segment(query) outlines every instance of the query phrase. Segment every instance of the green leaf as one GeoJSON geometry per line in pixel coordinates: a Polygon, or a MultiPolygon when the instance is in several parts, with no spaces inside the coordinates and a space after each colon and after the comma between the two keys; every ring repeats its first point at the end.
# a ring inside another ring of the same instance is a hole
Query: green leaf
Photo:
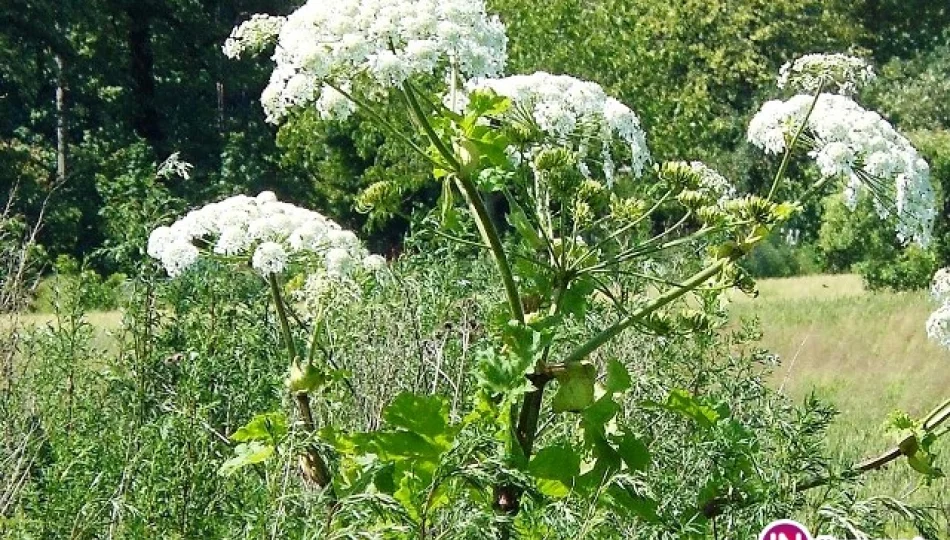
{"type": "Polygon", "coordinates": [[[644,521],[651,523],[659,523],[660,519],[657,512],[658,504],[654,499],[633,493],[630,490],[615,484],[610,487],[607,492],[607,496],[613,504],[613,505],[629,512],[644,521]]]}
{"type": "Polygon", "coordinates": [[[445,433],[448,425],[448,406],[444,399],[438,396],[421,396],[406,392],[401,392],[383,412],[383,419],[392,426],[433,438],[445,433]]]}
{"type": "Polygon", "coordinates": [[[641,471],[646,469],[649,465],[651,461],[651,455],[646,445],[638,438],[626,431],[619,439],[617,447],[619,453],[623,461],[631,471],[641,471]]]}
{"type": "Polygon", "coordinates": [[[580,473],[580,466],[581,458],[572,447],[565,445],[553,445],[542,449],[531,459],[528,469],[533,476],[544,479],[559,480],[567,485],[580,473]]]}
{"type": "Polygon", "coordinates": [[[534,364],[532,358],[526,358],[511,354],[499,353],[492,349],[487,349],[476,353],[476,377],[477,385],[491,396],[517,396],[532,390],[533,386],[525,376],[531,370],[534,364]]]}
{"type": "Polygon", "coordinates": [[[550,339],[550,336],[546,336],[542,333],[527,325],[512,320],[507,323],[503,329],[502,339],[509,352],[517,356],[522,360],[529,361],[533,364],[536,357],[539,352],[550,339]]]}
{"type": "Polygon", "coordinates": [[[574,363],[565,366],[565,370],[556,374],[558,389],[553,399],[552,406],[554,412],[580,412],[593,403],[594,399],[594,385],[596,374],[596,369],[591,363],[574,363]]]}
{"type": "Polygon", "coordinates": [[[497,116],[502,114],[507,111],[511,104],[511,100],[492,91],[487,89],[480,89],[473,92],[469,95],[469,101],[466,108],[467,113],[473,114],[477,117],[486,116],[497,116]]]}
{"type": "Polygon", "coordinates": [[[632,381],[626,368],[618,359],[612,359],[608,361],[606,368],[606,375],[605,388],[607,392],[612,394],[622,392],[632,387],[632,381]]]}
{"type": "Polygon", "coordinates": [[[480,138],[469,138],[468,141],[473,145],[480,155],[480,158],[486,161],[482,164],[502,168],[510,166],[507,152],[508,142],[506,138],[497,131],[492,131],[487,133],[480,138]]]}
{"type": "Polygon", "coordinates": [[[255,415],[245,426],[243,426],[230,436],[230,439],[237,442],[257,441],[268,442],[278,442],[284,438],[288,431],[287,419],[284,413],[278,412],[273,412],[255,415]]]}
{"type": "Polygon", "coordinates": [[[439,200],[440,216],[440,220],[443,227],[448,230],[458,230],[460,224],[457,210],[454,203],[454,193],[452,185],[453,179],[451,176],[446,176],[442,182],[442,193],[439,200]]]}
{"type": "MultiPolygon", "coordinates": [[[[482,191],[495,193],[500,192],[506,189],[512,184],[513,173],[494,167],[480,170],[475,177],[476,184],[482,191]]],[[[480,148],[478,152],[483,152],[480,148]]]]}
{"type": "Polygon", "coordinates": [[[545,496],[557,499],[561,499],[567,497],[571,492],[571,487],[559,480],[545,479],[538,478],[535,482],[539,491],[545,496]]]}
{"type": "Polygon", "coordinates": [[[934,456],[919,449],[916,453],[907,457],[908,464],[916,471],[922,474],[929,479],[934,479],[943,477],[944,473],[934,465],[934,456]]]}
{"type": "Polygon", "coordinates": [[[240,469],[250,465],[263,462],[269,458],[274,454],[275,450],[274,446],[257,441],[250,441],[252,442],[239,444],[235,448],[235,456],[223,463],[219,469],[219,474],[229,476],[240,469]]]}
{"type": "Polygon", "coordinates": [[[716,410],[701,403],[692,396],[688,391],[681,389],[674,389],[670,393],[667,399],[666,403],[660,404],[653,402],[644,402],[642,405],[649,408],[662,408],[682,415],[695,421],[702,427],[708,429],[714,427],[716,423],[720,418],[720,414],[716,410]]]}
{"type": "Polygon", "coordinates": [[[508,220],[510,224],[514,227],[519,236],[527,247],[534,250],[540,250],[544,247],[544,242],[536,230],[530,222],[525,211],[515,198],[506,190],[503,191],[509,203],[508,220]]]}
{"type": "Polygon", "coordinates": [[[620,410],[620,406],[608,395],[604,395],[590,406],[585,409],[582,414],[583,419],[582,424],[585,430],[585,436],[589,442],[596,437],[603,438],[605,431],[605,425],[613,419],[620,410]]]}
{"type": "Polygon", "coordinates": [[[433,440],[418,433],[406,431],[398,431],[394,432],[378,432],[358,435],[354,437],[360,447],[366,451],[377,454],[382,458],[393,460],[405,459],[422,460],[435,460],[446,449],[445,445],[436,444],[433,440]]]}
{"type": "Polygon", "coordinates": [[[773,209],[772,213],[774,218],[778,221],[787,221],[802,211],[801,205],[790,202],[784,202],[776,205],[773,209]]]}
{"type": "Polygon", "coordinates": [[[561,311],[567,316],[573,316],[579,318],[583,317],[587,307],[587,295],[575,287],[568,287],[562,292],[561,301],[561,311]]]}

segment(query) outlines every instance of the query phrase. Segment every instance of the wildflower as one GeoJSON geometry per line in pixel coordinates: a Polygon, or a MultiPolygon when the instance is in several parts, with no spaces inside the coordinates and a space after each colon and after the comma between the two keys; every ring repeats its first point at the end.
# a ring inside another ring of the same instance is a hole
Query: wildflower
{"type": "Polygon", "coordinates": [[[168,243],[161,253],[161,261],[170,277],[174,277],[178,276],[197,261],[199,254],[198,249],[190,243],[178,240],[168,243]]]}
{"type": "Polygon", "coordinates": [[[362,263],[364,268],[365,269],[372,272],[377,272],[382,270],[386,268],[386,259],[380,255],[372,254],[363,259],[362,263]]]}
{"type": "Polygon", "coordinates": [[[945,305],[931,314],[926,323],[926,329],[928,337],[943,346],[950,348],[950,305],[945,305]]]}
{"type": "Polygon", "coordinates": [[[931,289],[931,294],[936,301],[946,302],[950,301],[950,268],[942,268],[936,272],[932,280],[931,289]]]}
{"type": "MultiPolygon", "coordinates": [[[[832,94],[821,94],[815,103],[814,111],[808,118],[803,140],[811,146],[809,156],[815,159],[822,177],[844,179],[846,203],[853,209],[861,192],[869,191],[882,218],[896,212],[898,237],[903,241],[912,239],[924,246],[929,243],[935,216],[934,192],[930,182],[929,167],[909,141],[876,112],[866,110],[848,97],[832,94]]],[[[798,95],[786,101],[771,101],[765,104],[749,123],[748,140],[771,155],[781,153],[798,130],[815,98],[808,95],[798,95]]]]}
{"type": "Polygon", "coordinates": [[[277,46],[273,58],[276,65],[261,101],[270,122],[278,122],[294,107],[314,102],[323,118],[342,118],[351,112],[350,106],[343,106],[335,90],[363,86],[388,88],[399,85],[415,75],[436,74],[437,70],[469,77],[495,76],[503,71],[506,61],[507,38],[504,27],[498,19],[487,14],[484,0],[311,0],[286,18],[259,15],[235,29],[225,46],[225,53],[234,58],[246,51],[259,52],[267,41],[276,40],[277,46]]]}
{"type": "Polygon", "coordinates": [[[325,271],[318,271],[307,276],[301,288],[294,292],[294,297],[300,304],[301,310],[300,314],[305,318],[311,320],[318,317],[325,316],[328,312],[345,308],[358,302],[362,297],[361,291],[357,283],[351,279],[331,275],[325,271]]]}
{"type": "Polygon", "coordinates": [[[254,54],[261,52],[273,39],[278,34],[286,19],[282,17],[273,16],[262,14],[254,14],[252,18],[233,29],[223,48],[224,54],[231,59],[238,58],[245,52],[250,52],[254,54]]]}
{"type": "Polygon", "coordinates": [[[345,277],[351,272],[354,266],[354,261],[352,256],[346,249],[340,248],[333,248],[328,250],[325,256],[326,270],[328,275],[335,277],[345,277]]]}
{"type": "Polygon", "coordinates": [[[842,54],[809,54],[787,63],[781,67],[777,83],[779,88],[789,87],[806,92],[815,92],[821,87],[832,89],[836,89],[838,93],[845,95],[851,95],[861,87],[872,81],[876,76],[874,70],[865,60],[855,57],[842,54]]]}
{"type": "Polygon", "coordinates": [[[349,261],[361,261],[369,256],[356,235],[321,214],[277,200],[275,193],[264,191],[256,197],[237,195],[190,212],[169,227],[158,227],[150,235],[147,248],[148,255],[161,261],[170,276],[176,276],[196,262],[200,253],[199,246],[210,248],[210,254],[221,256],[251,256],[251,266],[264,275],[283,273],[295,258],[324,260],[324,255],[334,251],[333,271],[339,273],[343,253],[349,261]],[[308,254],[318,254],[322,257],[308,257],[308,254]]]}
{"type": "Polygon", "coordinates": [[[190,173],[194,165],[180,159],[180,152],[174,152],[160,164],[155,175],[160,178],[169,179],[174,176],[187,180],[190,178],[190,173]]]}
{"type": "Polygon", "coordinates": [[[714,169],[699,161],[692,161],[690,166],[700,179],[700,190],[712,198],[720,204],[736,196],[736,189],[727,179],[714,169]]]}
{"type": "Polygon", "coordinates": [[[264,242],[259,244],[254,252],[252,260],[252,267],[259,271],[262,275],[279,274],[286,268],[288,257],[287,252],[281,244],[274,242],[264,242]]]}
{"type": "MultiPolygon", "coordinates": [[[[490,90],[513,101],[508,114],[514,122],[529,122],[544,134],[560,144],[568,145],[576,150],[582,159],[577,166],[585,176],[590,176],[590,165],[585,159],[592,146],[600,149],[598,164],[609,186],[613,181],[615,172],[614,145],[624,146],[630,170],[639,177],[650,157],[645,134],[641,127],[639,118],[630,108],[606,94],[600,85],[565,75],[553,75],[542,71],[529,75],[520,75],[496,79],[474,79],[466,85],[467,94],[480,90],[490,90]]],[[[466,101],[464,95],[457,105],[464,105],[466,101]]]]}

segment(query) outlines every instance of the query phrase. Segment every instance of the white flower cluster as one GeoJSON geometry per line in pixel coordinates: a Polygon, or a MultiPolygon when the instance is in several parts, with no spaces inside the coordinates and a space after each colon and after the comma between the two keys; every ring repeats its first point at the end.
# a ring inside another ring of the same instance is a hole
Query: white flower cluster
{"type": "Polygon", "coordinates": [[[932,280],[931,292],[934,299],[943,305],[930,315],[927,321],[926,326],[928,337],[945,347],[950,348],[950,268],[944,268],[937,271],[932,280]]]}
{"type": "Polygon", "coordinates": [[[346,277],[357,267],[361,265],[373,270],[385,265],[385,260],[377,255],[370,255],[363,249],[357,236],[321,214],[279,201],[272,192],[263,192],[256,197],[238,195],[190,212],[169,227],[159,227],[150,234],[147,250],[148,254],[161,262],[170,276],[177,276],[198,260],[201,247],[221,256],[251,256],[251,266],[263,275],[283,273],[293,258],[308,258],[320,263],[321,270],[334,277],[346,277]]]}
{"type": "MultiPolygon", "coordinates": [[[[809,155],[814,158],[823,177],[844,179],[846,203],[853,209],[862,190],[870,190],[880,215],[885,218],[894,210],[898,219],[897,232],[902,241],[912,239],[925,246],[929,241],[935,216],[934,192],[930,180],[929,167],[909,141],[876,112],[866,110],[848,97],[832,94],[820,94],[813,112],[808,116],[805,137],[812,147],[809,155]]],[[[815,97],[807,95],[798,95],[786,101],[768,101],[749,123],[748,140],[768,153],[773,154],[783,153],[804,119],[815,97]]]]}
{"type": "MultiPolygon", "coordinates": [[[[413,75],[434,73],[441,68],[470,77],[495,76],[505,67],[507,39],[504,27],[498,19],[487,14],[484,0],[310,0],[280,24],[274,60],[276,67],[261,99],[269,121],[277,122],[293,107],[314,102],[324,117],[346,116],[352,109],[341,105],[341,96],[332,95],[332,87],[343,88],[353,83],[361,74],[367,74],[374,84],[385,88],[400,85],[413,75]]],[[[244,50],[257,48],[258,39],[274,28],[261,22],[236,29],[224,51],[231,56],[237,56],[244,50]]]]}
{"type": "MultiPolygon", "coordinates": [[[[543,71],[528,75],[520,75],[495,79],[475,79],[466,84],[466,91],[491,90],[512,100],[510,115],[527,115],[531,118],[514,117],[515,121],[530,120],[543,132],[561,143],[575,147],[583,159],[593,147],[600,147],[599,164],[608,183],[612,182],[616,169],[613,152],[615,144],[621,144],[629,154],[629,169],[638,177],[650,158],[645,135],[637,115],[627,106],[606,94],[600,85],[565,75],[553,75],[543,71]]],[[[589,177],[589,167],[582,161],[580,171],[589,177]]],[[[464,96],[460,101],[464,104],[464,96]]]]}
{"type": "Polygon", "coordinates": [[[234,28],[223,46],[223,53],[230,58],[239,58],[245,52],[256,54],[264,50],[274,39],[279,33],[281,28],[286,20],[284,17],[273,16],[264,14],[254,14],[251,19],[234,28]]]}
{"type": "Polygon", "coordinates": [[[716,170],[699,161],[694,161],[689,163],[689,167],[696,173],[700,180],[700,189],[719,202],[720,204],[736,196],[736,189],[731,183],[716,170]]]}
{"type": "Polygon", "coordinates": [[[932,297],[937,301],[946,303],[950,301],[950,268],[942,268],[936,272],[932,279],[931,290],[932,297]]]}
{"type": "Polygon", "coordinates": [[[779,88],[789,87],[807,92],[816,92],[820,86],[829,89],[836,88],[838,93],[846,95],[851,95],[861,87],[872,81],[876,76],[872,66],[862,59],[842,54],[809,54],[787,63],[781,67],[777,83],[779,88]]]}

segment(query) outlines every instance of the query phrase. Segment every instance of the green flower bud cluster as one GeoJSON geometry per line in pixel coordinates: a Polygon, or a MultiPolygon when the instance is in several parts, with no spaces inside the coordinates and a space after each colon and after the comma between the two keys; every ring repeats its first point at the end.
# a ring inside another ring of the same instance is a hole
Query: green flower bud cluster
{"type": "Polygon", "coordinates": [[[388,180],[382,180],[374,183],[364,189],[356,198],[355,205],[357,211],[365,213],[374,212],[386,215],[390,215],[400,208],[401,202],[401,191],[399,187],[395,182],[388,180]]]}
{"type": "Polygon", "coordinates": [[[646,202],[641,199],[630,197],[621,197],[615,194],[611,194],[609,205],[609,211],[612,218],[619,223],[626,223],[634,221],[642,217],[648,208],[646,202]]]}

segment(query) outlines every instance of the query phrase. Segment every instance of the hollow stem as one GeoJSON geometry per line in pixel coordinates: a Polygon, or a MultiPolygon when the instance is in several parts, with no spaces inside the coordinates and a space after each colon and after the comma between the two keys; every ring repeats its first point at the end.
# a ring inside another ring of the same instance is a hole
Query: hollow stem
{"type": "Polygon", "coordinates": [[[700,286],[704,282],[719,273],[724,268],[726,261],[720,260],[694,275],[682,283],[679,287],[671,289],[648,304],[637,310],[601,332],[580,346],[575,349],[564,358],[563,363],[568,364],[581,361],[602,346],[634,324],[700,286]]]}
{"type": "MultiPolygon", "coordinates": [[[[325,461],[318,451],[315,445],[309,444],[300,457],[300,464],[305,478],[319,486],[332,491],[330,471],[325,461]]],[[[294,364],[298,364],[300,360],[290,327],[289,320],[276,275],[272,273],[268,276],[268,280],[278,316],[282,335],[290,360],[294,364]]],[[[304,424],[304,428],[309,435],[313,435],[316,431],[316,424],[315,424],[308,394],[303,392],[296,392],[293,397],[304,424]]]]}
{"type": "Polygon", "coordinates": [[[524,313],[517,287],[506,255],[497,230],[490,216],[476,185],[464,171],[458,159],[435,131],[422,109],[411,87],[407,83],[402,90],[409,107],[417,122],[442,157],[455,172],[457,183],[476,219],[476,224],[483,239],[488,246],[503,282],[512,318],[522,324],[524,323],[524,313]]]}

